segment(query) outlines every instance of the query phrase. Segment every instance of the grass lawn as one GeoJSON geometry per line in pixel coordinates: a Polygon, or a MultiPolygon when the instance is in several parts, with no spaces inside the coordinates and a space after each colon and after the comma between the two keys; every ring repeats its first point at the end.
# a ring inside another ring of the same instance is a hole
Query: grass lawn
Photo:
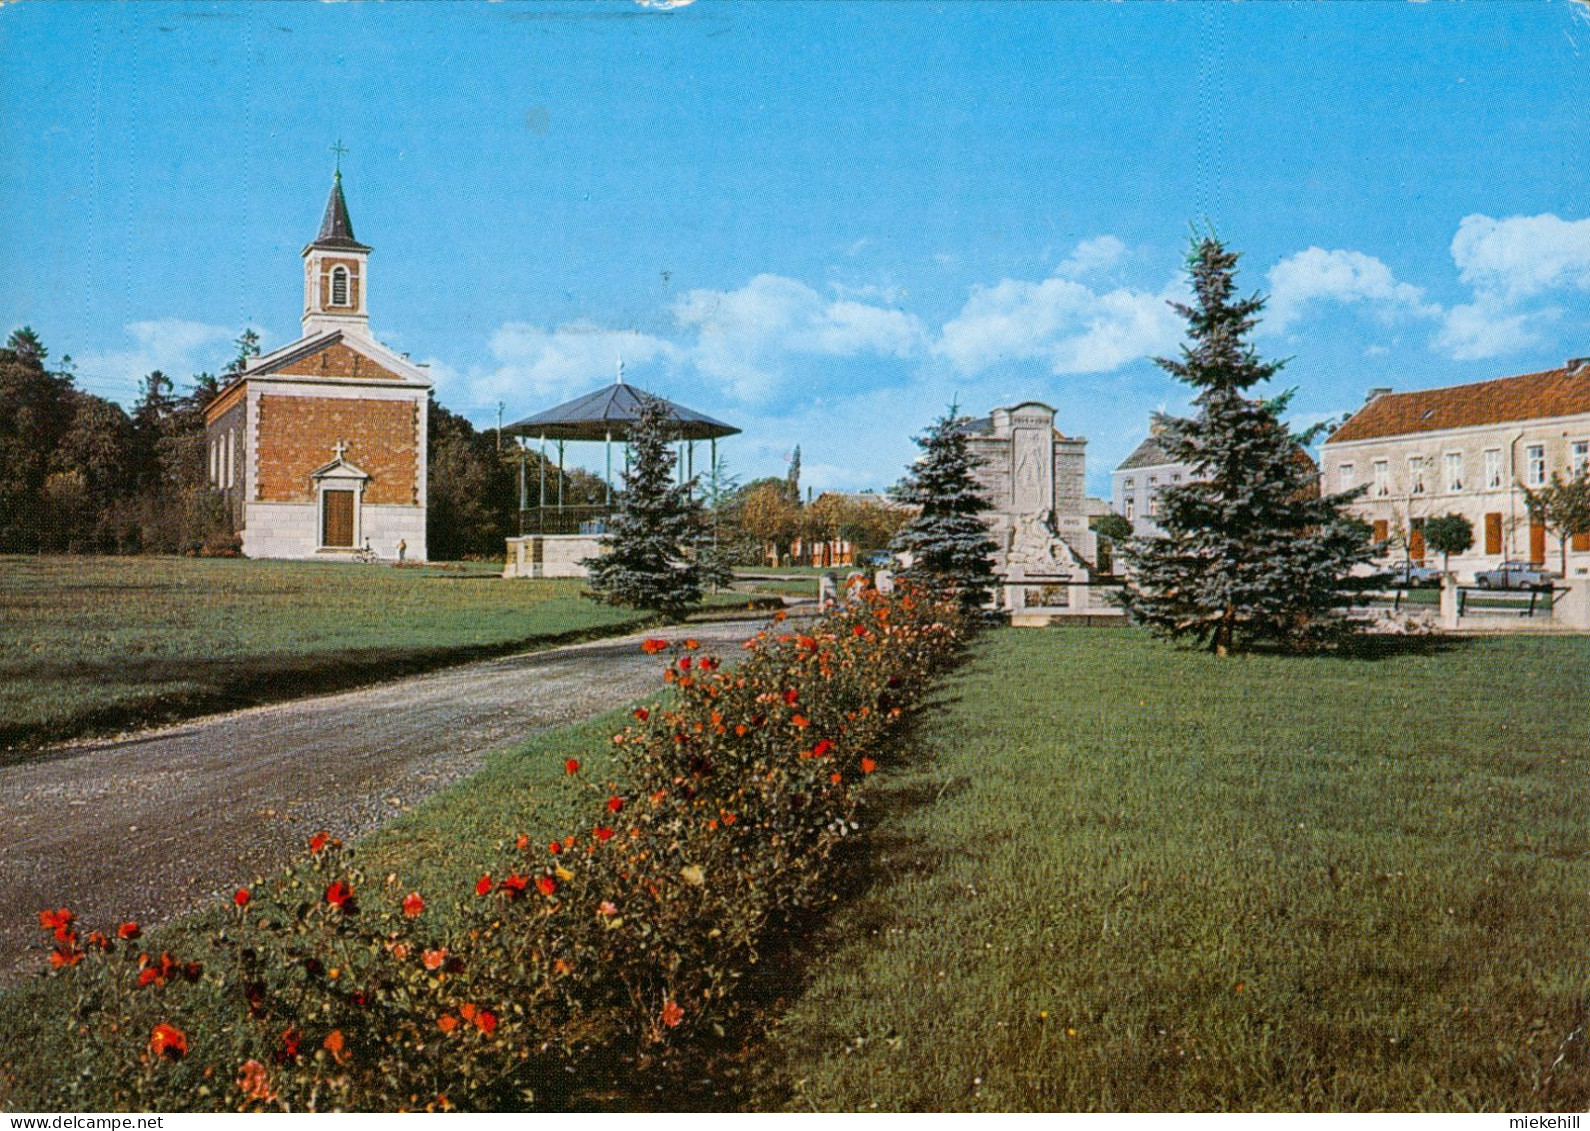
{"type": "Polygon", "coordinates": [[[1356,658],[1214,657],[1175,651],[1132,629],[1003,630],[985,636],[928,721],[917,761],[882,773],[865,862],[855,865],[856,893],[825,926],[765,1048],[756,1104],[794,1109],[1436,1109],[1583,1110],[1590,1101],[1590,640],[1500,637],[1453,643],[1405,642],[1356,658]]]}
{"type": "MultiPolygon", "coordinates": [[[[580,580],[502,581],[490,565],[413,569],[353,564],[159,558],[4,558],[0,567],[0,748],[330,689],[535,644],[560,642],[644,624],[647,617],[583,599],[580,580]]],[[[743,603],[747,598],[724,593],[716,604],[743,603]]]]}

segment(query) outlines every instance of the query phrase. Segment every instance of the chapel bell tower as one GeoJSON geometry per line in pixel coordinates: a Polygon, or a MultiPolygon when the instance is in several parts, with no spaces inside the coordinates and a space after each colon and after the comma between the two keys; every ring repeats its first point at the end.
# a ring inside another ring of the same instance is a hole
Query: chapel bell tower
{"type": "Polygon", "coordinates": [[[303,249],[305,289],[303,332],[306,337],[338,329],[364,337],[368,337],[367,288],[367,262],[371,248],[356,241],[344,197],[339,169],[336,173],[318,237],[303,249]]]}

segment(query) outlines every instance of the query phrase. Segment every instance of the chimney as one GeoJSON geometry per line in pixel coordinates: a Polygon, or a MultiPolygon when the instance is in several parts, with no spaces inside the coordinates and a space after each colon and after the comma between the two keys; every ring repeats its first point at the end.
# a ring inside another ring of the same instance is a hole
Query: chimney
{"type": "Polygon", "coordinates": [[[1382,396],[1390,394],[1393,390],[1389,387],[1375,387],[1368,390],[1365,400],[1366,404],[1370,403],[1382,396]]]}
{"type": "Polygon", "coordinates": [[[1569,376],[1576,376],[1590,368],[1590,357],[1569,358],[1565,367],[1569,376]]]}

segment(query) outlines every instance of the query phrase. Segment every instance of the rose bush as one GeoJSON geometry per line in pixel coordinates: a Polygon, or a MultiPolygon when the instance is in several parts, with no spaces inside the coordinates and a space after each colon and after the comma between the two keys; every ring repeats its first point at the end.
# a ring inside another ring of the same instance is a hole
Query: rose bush
{"type": "Polygon", "coordinates": [[[521,836],[496,867],[462,892],[415,891],[394,875],[366,876],[353,852],[323,832],[311,839],[308,859],[234,894],[207,955],[153,955],[140,946],[137,924],[83,936],[69,908],[42,912],[53,976],[71,981],[72,1011],[60,1027],[62,1072],[38,1085],[29,1105],[56,1109],[275,1110],[496,1108],[533,1099],[541,1078],[586,1050],[623,1043],[647,1053],[725,1022],[736,1008],[736,991],[771,930],[832,895],[831,856],[855,827],[856,788],[876,766],[887,736],[954,652],[964,628],[955,607],[904,591],[888,596],[865,589],[811,626],[789,631],[778,621],[746,644],[747,654],[731,669],[690,641],[641,645],[665,661],[666,695],[634,712],[633,722],[612,738],[617,754],[611,779],[589,780],[576,757],[564,769],[590,795],[589,820],[547,844],[521,836]]]}

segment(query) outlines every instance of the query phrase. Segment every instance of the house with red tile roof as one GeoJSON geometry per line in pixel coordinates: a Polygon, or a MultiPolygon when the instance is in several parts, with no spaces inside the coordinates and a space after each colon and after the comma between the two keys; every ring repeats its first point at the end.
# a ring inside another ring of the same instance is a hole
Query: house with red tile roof
{"type": "MultiPolygon", "coordinates": [[[[1454,513],[1467,517],[1475,529],[1475,545],[1468,554],[1452,558],[1452,568],[1461,575],[1513,558],[1557,566],[1561,547],[1529,514],[1523,487],[1543,487],[1555,472],[1571,477],[1590,465],[1590,358],[1575,358],[1558,368],[1464,385],[1408,392],[1372,388],[1364,406],[1331,434],[1321,449],[1325,489],[1337,492],[1361,485],[1368,489],[1355,508],[1370,525],[1388,561],[1425,559],[1423,525],[1430,519],[1454,513]]],[[[1590,574],[1590,536],[1570,539],[1567,559],[1569,576],[1590,574]]]]}

